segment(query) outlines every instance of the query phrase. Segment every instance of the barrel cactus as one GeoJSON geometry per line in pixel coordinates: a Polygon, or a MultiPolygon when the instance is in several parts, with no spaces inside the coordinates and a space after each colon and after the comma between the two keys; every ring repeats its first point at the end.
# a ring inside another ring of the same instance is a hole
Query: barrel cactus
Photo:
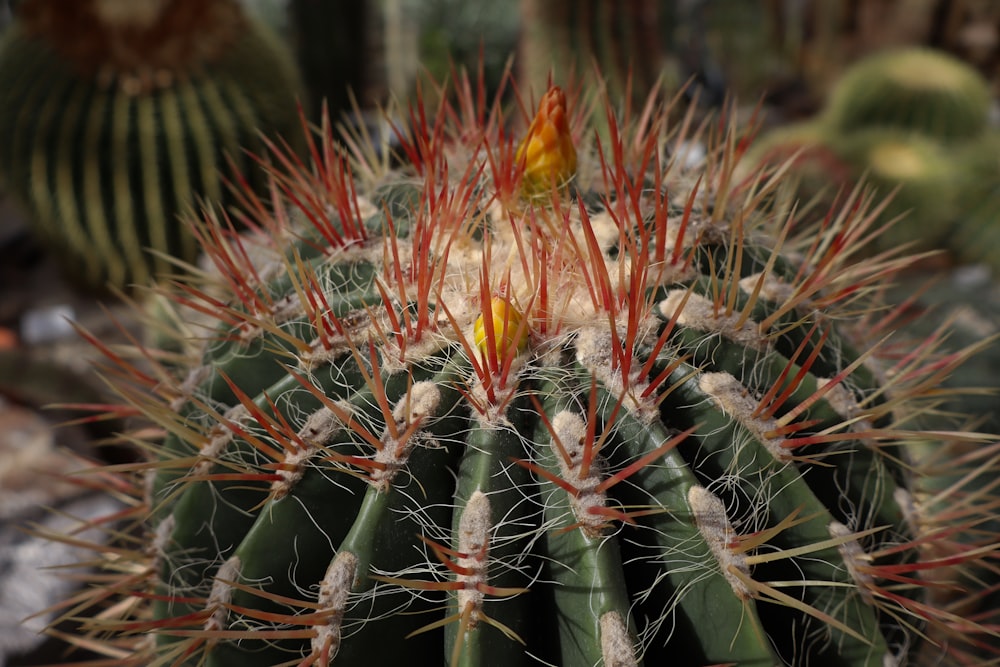
{"type": "Polygon", "coordinates": [[[988,125],[991,96],[988,84],[974,68],[947,53],[925,48],[909,47],[886,51],[870,56],[851,67],[833,89],[826,110],[830,126],[842,134],[877,127],[904,128],[913,132],[952,141],[972,138],[984,132],[988,125]]]}
{"type": "Polygon", "coordinates": [[[851,167],[857,181],[861,181],[875,190],[879,197],[888,199],[881,217],[889,226],[877,243],[882,249],[906,243],[922,250],[932,250],[946,247],[963,207],[958,194],[960,183],[959,170],[954,152],[934,140],[921,135],[884,128],[860,131],[840,138],[836,150],[851,167]]]}
{"type": "Polygon", "coordinates": [[[950,245],[959,261],[966,263],[982,263],[989,267],[995,277],[1000,275],[1000,192],[1000,132],[993,130],[964,147],[958,152],[957,175],[960,184],[959,195],[963,213],[954,231],[950,245]]]}
{"type": "Polygon", "coordinates": [[[207,199],[217,203],[229,199],[224,177],[262,188],[265,181],[243,149],[263,150],[258,133],[285,135],[291,141],[298,128],[295,98],[298,93],[297,76],[288,50],[263,26],[248,16],[237,0],[84,0],[69,3],[50,0],[23,0],[0,48],[0,174],[7,189],[24,205],[39,235],[51,246],[77,281],[96,288],[149,282],[152,275],[173,269],[169,256],[191,261],[197,256],[198,244],[177,217],[207,199]]]}
{"type": "Polygon", "coordinates": [[[789,173],[782,183],[785,189],[794,192],[800,203],[800,207],[811,207],[822,216],[836,200],[841,191],[851,189],[855,176],[854,167],[845,158],[831,140],[830,133],[824,124],[812,119],[775,127],[754,138],[736,170],[737,176],[741,178],[749,177],[765,168],[776,169],[785,168],[789,173]]]}
{"type": "MultiPolygon", "coordinates": [[[[933,405],[935,384],[964,354],[936,355],[937,335],[910,349],[885,335],[889,315],[872,300],[903,260],[890,253],[858,261],[873,219],[859,200],[807,230],[773,202],[774,179],[733,179],[738,141],[667,124],[670,109],[651,103],[638,118],[605,113],[609,134],[603,142],[586,127],[584,104],[552,87],[519,145],[500,111],[466,83],[435,110],[415,106],[399,136],[403,168],[349,136],[342,151],[327,129],[310,139],[310,162],[273,155],[273,204],[246,198],[255,233],[239,236],[214,212],[197,225],[218,271],[173,293],[177,306],[209,316],[198,359],[162,367],[151,349],[136,357],[108,347],[109,370],[132,412],[154,421],[163,437],[144,427],[149,462],[110,471],[126,476],[113,485],[139,526],[115,531],[123,544],[106,548],[95,586],[74,599],[67,616],[83,620],[81,644],[126,664],[255,665],[711,665],[883,665],[972,656],[989,647],[996,628],[977,590],[956,591],[948,582],[993,558],[998,538],[977,528],[996,509],[989,484],[953,489],[946,506],[918,482],[930,471],[910,463],[909,447],[979,446],[976,434],[910,429],[912,416],[933,405]],[[701,137],[710,147],[700,164],[678,149],[701,137]]],[[[980,461],[969,475],[986,479],[991,468],[980,461]]]]}
{"type": "Polygon", "coordinates": [[[808,206],[815,216],[825,216],[829,205],[860,184],[871,190],[881,203],[877,225],[883,232],[872,242],[871,253],[905,245],[914,253],[957,246],[956,226],[970,209],[971,199],[962,196],[963,188],[972,191],[972,182],[981,192],[988,182],[980,173],[975,181],[963,179],[973,171],[963,168],[959,153],[930,138],[898,129],[876,127],[840,136],[821,123],[811,121],[771,130],[755,141],[738,170],[743,175],[765,168],[788,168],[789,176],[786,180],[803,208],[808,206]]]}
{"type": "Polygon", "coordinates": [[[919,250],[948,249],[959,262],[988,258],[992,244],[980,242],[979,233],[989,233],[991,213],[996,209],[990,196],[995,182],[995,144],[988,129],[990,98],[988,82],[968,65],[947,54],[924,48],[908,48],[885,51],[861,60],[845,73],[819,116],[804,123],[777,128],[764,135],[747,154],[743,172],[780,165],[792,153],[797,163],[792,170],[798,177],[798,196],[806,203],[821,193],[831,200],[837,192],[862,182],[876,191],[880,198],[889,200],[880,217],[880,225],[892,224],[873,245],[873,250],[883,250],[907,243],[919,250]]]}

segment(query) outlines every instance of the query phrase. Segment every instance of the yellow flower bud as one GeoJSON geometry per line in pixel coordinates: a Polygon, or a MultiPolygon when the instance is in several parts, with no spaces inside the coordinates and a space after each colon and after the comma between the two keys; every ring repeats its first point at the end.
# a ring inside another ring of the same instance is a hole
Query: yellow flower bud
{"type": "Polygon", "coordinates": [[[521,192],[528,197],[550,193],[553,188],[563,189],[576,174],[577,156],[570,132],[568,120],[565,93],[557,86],[553,86],[541,100],[537,114],[532,122],[527,135],[518,147],[516,158],[519,164],[524,160],[524,169],[521,192]]]}
{"type": "MultiPolygon", "coordinates": [[[[498,360],[502,362],[506,351],[513,346],[519,353],[523,349],[527,341],[527,330],[519,331],[522,315],[507,299],[499,297],[492,297],[490,304],[493,334],[498,360]]],[[[487,333],[485,315],[480,315],[477,319],[474,326],[474,341],[476,345],[483,353],[488,355],[487,333]]]]}

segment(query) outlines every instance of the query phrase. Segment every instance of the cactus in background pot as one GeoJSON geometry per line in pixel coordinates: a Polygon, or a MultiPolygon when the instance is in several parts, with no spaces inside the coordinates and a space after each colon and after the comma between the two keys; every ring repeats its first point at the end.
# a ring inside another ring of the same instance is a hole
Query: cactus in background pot
{"type": "MultiPolygon", "coordinates": [[[[935,356],[936,336],[908,355],[887,343],[875,289],[907,262],[890,253],[856,262],[869,238],[872,217],[857,198],[818,225],[803,229],[773,204],[774,181],[734,179],[735,133],[711,142],[707,160],[698,168],[669,157],[673,144],[699,138],[665,123],[670,110],[651,103],[638,120],[606,113],[610,139],[600,144],[581,119],[595,116],[551,88],[521,145],[516,147],[497,107],[482,108],[475,86],[459,81],[457,102],[411,112],[414,126],[399,136],[408,167],[390,168],[352,137],[342,153],[327,129],[311,140],[308,165],[278,152],[271,175],[281,199],[270,206],[248,195],[244,203],[257,232],[241,238],[213,214],[198,225],[219,284],[189,283],[174,299],[211,316],[200,355],[182,372],[134,364],[107,348],[112,373],[130,408],[158,424],[164,440],[147,440],[150,463],[121,471],[120,495],[131,488],[144,542],[122,530],[123,546],[105,550],[99,585],[75,598],[69,617],[99,608],[78,641],[126,664],[255,665],[658,665],[897,665],[911,656],[964,658],[995,641],[995,612],[958,614],[948,580],[995,557],[998,536],[977,531],[983,517],[995,512],[994,494],[953,492],[948,510],[912,494],[925,471],[909,462],[908,447],[980,446],[975,434],[922,432],[908,427],[914,415],[934,401],[934,382],[964,355],[935,356]],[[144,492],[129,474],[148,473],[144,492]]],[[[961,599],[968,610],[982,594],[971,589],[961,599]]],[[[969,475],[987,479],[995,470],[984,465],[969,475]]]]}
{"type": "Polygon", "coordinates": [[[70,3],[51,0],[24,0],[0,47],[0,171],[7,188],[24,204],[40,236],[62,256],[67,270],[92,287],[148,283],[153,275],[173,268],[164,255],[192,261],[198,252],[197,243],[177,217],[206,201],[228,201],[224,179],[246,179],[249,187],[262,187],[265,181],[243,149],[263,150],[258,132],[284,135],[290,142],[299,131],[295,102],[298,91],[297,76],[286,48],[261,25],[247,16],[237,0],[82,0],[70,3]]]}

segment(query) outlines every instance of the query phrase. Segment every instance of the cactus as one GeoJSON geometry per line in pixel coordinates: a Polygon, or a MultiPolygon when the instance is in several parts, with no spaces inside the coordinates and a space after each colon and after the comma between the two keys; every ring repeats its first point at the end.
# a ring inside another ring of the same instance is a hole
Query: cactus
{"type": "Polygon", "coordinates": [[[510,4],[490,2],[486,0],[427,0],[420,3],[418,20],[420,25],[419,47],[421,64],[433,80],[443,80],[455,64],[473,69],[483,67],[488,95],[494,95],[507,67],[510,54],[516,52],[522,24],[521,9],[513,10],[510,4]]]}
{"type": "Polygon", "coordinates": [[[878,53],[863,60],[849,69],[834,88],[827,104],[827,122],[836,132],[849,133],[862,129],[881,127],[901,128],[914,132],[951,141],[972,138],[984,132],[988,124],[991,96],[988,84],[975,69],[947,53],[921,48],[905,48],[878,53]]]}
{"type": "Polygon", "coordinates": [[[852,168],[855,181],[865,181],[882,199],[892,195],[879,219],[892,224],[885,232],[877,245],[884,248],[910,242],[915,249],[930,250],[946,247],[960,213],[958,169],[950,152],[940,144],[923,136],[887,129],[871,129],[841,138],[836,150],[852,168]]]}
{"type": "MultiPolygon", "coordinates": [[[[916,416],[914,427],[942,431],[973,428],[994,433],[1000,432],[1000,413],[996,389],[1000,360],[1000,292],[984,268],[964,266],[949,272],[940,271],[929,281],[925,272],[907,272],[899,276],[889,290],[888,298],[897,304],[898,326],[912,336],[926,338],[946,328],[948,332],[943,351],[953,354],[975,345],[978,352],[955,368],[937,383],[938,404],[916,416]],[[971,395],[961,390],[979,386],[984,389],[971,395]]],[[[975,469],[998,454],[998,445],[983,447],[953,442],[946,448],[919,446],[911,448],[911,460],[927,470],[936,470],[935,474],[923,476],[914,486],[914,493],[926,502],[938,502],[946,511],[952,489],[962,488],[965,493],[989,496],[996,481],[996,475],[975,475],[975,469]]],[[[956,574],[957,590],[982,589],[984,594],[975,606],[981,610],[1000,609],[1000,589],[983,583],[996,581],[996,567],[987,561],[956,574]]],[[[981,534],[1000,532],[1000,520],[991,513],[976,530],[981,534]]],[[[969,540],[973,534],[955,535],[958,540],[969,540]]],[[[959,596],[952,604],[960,608],[964,603],[959,596]]]]}
{"type": "Polygon", "coordinates": [[[845,160],[831,140],[827,128],[822,123],[811,120],[772,128],[758,138],[754,137],[736,172],[739,177],[746,177],[765,169],[787,169],[789,173],[782,184],[796,194],[802,205],[810,204],[822,215],[834,203],[836,195],[844,189],[851,189],[855,170],[845,160]]]}
{"type": "Polygon", "coordinates": [[[198,255],[197,243],[177,218],[204,199],[222,203],[228,199],[224,178],[245,179],[258,188],[266,183],[243,149],[264,150],[257,132],[284,134],[290,141],[299,126],[294,102],[298,89],[292,60],[279,40],[246,14],[235,0],[206,3],[192,0],[84,0],[72,3],[26,0],[0,46],[0,143],[3,147],[0,172],[10,192],[23,202],[39,234],[62,256],[69,273],[94,288],[149,282],[152,275],[173,269],[167,255],[191,261],[198,255]]]}
{"type": "MultiPolygon", "coordinates": [[[[935,401],[934,384],[965,355],[934,355],[941,336],[928,336],[914,352],[887,336],[877,288],[908,261],[891,252],[858,261],[874,221],[857,195],[820,225],[804,226],[770,202],[774,180],[733,178],[737,142],[732,130],[713,140],[703,165],[669,158],[675,143],[700,139],[690,120],[668,127],[669,105],[648,104],[638,119],[604,110],[611,137],[604,143],[583,124],[595,114],[556,87],[547,93],[526,137],[516,147],[501,112],[462,79],[455,100],[426,111],[417,102],[399,139],[407,166],[391,167],[354,136],[342,152],[326,127],[310,139],[308,164],[277,152],[271,174],[279,201],[244,200],[257,233],[240,237],[212,211],[197,226],[218,275],[190,281],[173,299],[212,318],[199,356],[181,373],[106,347],[110,373],[129,407],[157,424],[164,439],[145,440],[151,461],[122,470],[116,493],[133,498],[134,530],[116,530],[125,544],[106,549],[96,586],[74,598],[68,617],[84,617],[81,643],[129,665],[520,665],[881,665],[973,656],[996,640],[995,611],[961,615],[985,594],[971,589],[957,601],[947,581],[995,557],[998,536],[977,529],[995,509],[991,494],[952,492],[947,509],[911,494],[927,471],[909,462],[909,447],[981,446],[975,434],[911,430],[910,419],[935,401]]],[[[993,470],[983,464],[969,478],[988,479],[993,470]]]]}
{"type": "Polygon", "coordinates": [[[975,345],[984,349],[961,365],[939,383],[941,402],[938,409],[922,413],[917,419],[924,427],[944,430],[969,426],[970,421],[989,432],[1000,432],[1000,413],[996,391],[984,391],[971,395],[950,392],[965,387],[994,387],[1000,370],[1000,347],[995,339],[1000,329],[1000,291],[988,271],[981,267],[962,266],[949,271],[938,271],[931,280],[924,272],[907,272],[898,277],[889,291],[888,300],[899,305],[899,326],[913,336],[921,338],[934,336],[935,330],[947,326],[949,338],[943,347],[953,352],[975,345]]]}
{"type": "Polygon", "coordinates": [[[925,137],[892,129],[868,129],[848,135],[837,135],[821,123],[809,122],[774,129],[757,140],[748,152],[738,171],[742,176],[764,168],[789,170],[787,181],[803,209],[808,208],[814,215],[823,216],[836,199],[859,183],[870,189],[881,202],[877,225],[883,232],[873,240],[872,252],[907,245],[911,251],[928,251],[946,247],[953,239],[952,233],[963,208],[959,195],[961,180],[958,162],[943,146],[925,137]]]}
{"type": "Polygon", "coordinates": [[[960,184],[958,196],[963,212],[950,240],[949,246],[958,260],[964,263],[982,263],[990,268],[995,278],[1000,275],[1000,152],[1000,133],[992,131],[961,149],[957,157],[957,178],[960,184]]]}
{"type": "Polygon", "coordinates": [[[877,251],[907,243],[920,250],[950,249],[961,259],[980,253],[989,245],[965,241],[992,208],[988,192],[995,181],[989,149],[974,147],[986,142],[990,96],[987,82],[972,68],[950,56],[927,49],[906,48],[882,52],[858,62],[842,77],[819,117],[797,126],[775,129],[760,139],[759,146],[748,152],[745,172],[782,163],[790,149],[799,148],[803,139],[809,139],[809,149],[800,153],[793,171],[799,175],[798,195],[806,202],[824,187],[827,192],[863,181],[876,190],[882,199],[892,195],[880,218],[880,225],[892,224],[874,246],[877,251]]]}
{"type": "Polygon", "coordinates": [[[605,85],[614,96],[641,103],[645,92],[656,86],[663,78],[681,76],[672,72],[665,49],[682,13],[670,3],[662,3],[655,0],[626,0],[610,3],[597,0],[521,0],[520,5],[520,35],[516,65],[520,85],[536,95],[545,89],[550,76],[563,78],[576,73],[590,85],[605,85]],[[590,76],[595,69],[600,69],[600,76],[590,76]]]}

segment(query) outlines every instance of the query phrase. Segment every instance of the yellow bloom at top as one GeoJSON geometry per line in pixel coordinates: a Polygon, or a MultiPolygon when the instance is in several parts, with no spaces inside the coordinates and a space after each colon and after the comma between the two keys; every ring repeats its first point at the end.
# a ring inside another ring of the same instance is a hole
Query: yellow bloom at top
{"type": "Polygon", "coordinates": [[[557,86],[552,86],[541,100],[538,111],[532,122],[527,135],[518,147],[516,158],[519,165],[524,159],[524,171],[522,183],[522,193],[528,197],[551,192],[553,188],[563,189],[576,174],[577,156],[570,134],[565,93],[557,86]]]}

